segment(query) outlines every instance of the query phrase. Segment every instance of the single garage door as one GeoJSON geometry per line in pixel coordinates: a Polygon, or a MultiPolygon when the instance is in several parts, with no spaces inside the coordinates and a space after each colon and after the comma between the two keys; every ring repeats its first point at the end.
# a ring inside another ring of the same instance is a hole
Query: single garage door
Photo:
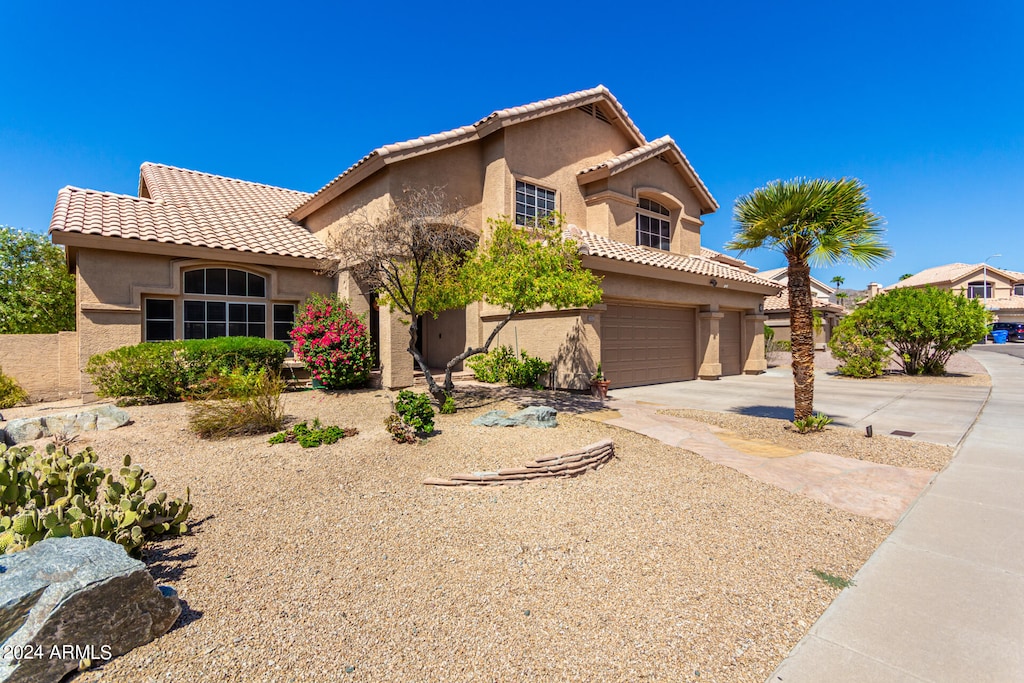
{"type": "Polygon", "coordinates": [[[741,335],[741,313],[737,311],[724,311],[724,316],[720,321],[719,352],[723,376],[741,374],[742,370],[741,335]]]}
{"type": "Polygon", "coordinates": [[[612,387],[621,387],[695,379],[695,309],[646,307],[642,306],[609,304],[601,319],[602,355],[602,368],[612,387]]]}

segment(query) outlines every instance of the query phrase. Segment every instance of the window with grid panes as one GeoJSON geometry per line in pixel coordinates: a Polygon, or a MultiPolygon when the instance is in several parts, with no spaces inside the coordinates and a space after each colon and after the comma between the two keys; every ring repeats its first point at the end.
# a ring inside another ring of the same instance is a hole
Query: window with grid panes
{"type": "Polygon", "coordinates": [[[538,220],[555,211],[555,192],[524,181],[516,181],[515,221],[518,226],[531,226],[536,225],[538,220]]]}
{"type": "Polygon", "coordinates": [[[174,320],[174,299],[157,299],[151,298],[145,300],[144,310],[145,324],[145,341],[173,341],[175,337],[174,320]]]}
{"type": "Polygon", "coordinates": [[[646,246],[668,251],[670,247],[671,234],[670,211],[665,207],[651,200],[644,198],[639,198],[636,216],[636,245],[641,246],[646,246]]]}
{"type": "Polygon", "coordinates": [[[185,299],[183,303],[183,330],[185,339],[203,339],[224,336],[242,336],[267,337],[266,304],[237,300],[247,298],[265,299],[266,295],[266,278],[256,274],[229,268],[207,268],[184,272],[184,291],[186,295],[202,295],[204,299],[185,299]]]}

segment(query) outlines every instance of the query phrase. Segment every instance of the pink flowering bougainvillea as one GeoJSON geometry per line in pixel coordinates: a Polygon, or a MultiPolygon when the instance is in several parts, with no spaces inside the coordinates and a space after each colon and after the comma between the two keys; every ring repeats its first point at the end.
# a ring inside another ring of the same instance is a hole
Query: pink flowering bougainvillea
{"type": "Polygon", "coordinates": [[[311,375],[330,389],[337,389],[364,384],[369,377],[372,364],[371,343],[369,329],[360,317],[351,311],[347,302],[336,295],[326,296],[314,293],[299,308],[295,323],[290,335],[294,342],[294,353],[299,360],[305,363],[311,375]]]}

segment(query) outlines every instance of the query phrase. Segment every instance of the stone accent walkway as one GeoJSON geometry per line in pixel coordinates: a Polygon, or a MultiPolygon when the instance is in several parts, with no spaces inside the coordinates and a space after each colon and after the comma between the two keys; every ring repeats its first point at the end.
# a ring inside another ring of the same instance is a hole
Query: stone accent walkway
{"type": "Polygon", "coordinates": [[[748,450],[759,454],[744,453],[726,442],[736,442],[727,435],[718,436],[710,425],[679,417],[657,414],[664,406],[613,398],[607,403],[607,409],[591,416],[610,425],[647,435],[664,443],[694,452],[713,462],[729,467],[755,479],[849,512],[895,523],[936,474],[926,470],[895,467],[817,452],[791,453],[764,443],[753,443],[748,450]]]}

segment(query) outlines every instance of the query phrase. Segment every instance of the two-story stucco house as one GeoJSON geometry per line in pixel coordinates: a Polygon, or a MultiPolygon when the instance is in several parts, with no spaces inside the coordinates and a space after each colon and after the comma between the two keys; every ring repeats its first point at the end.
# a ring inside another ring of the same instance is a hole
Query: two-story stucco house
{"type": "MultiPolygon", "coordinates": [[[[410,385],[414,376],[406,326],[395,316],[375,309],[372,293],[346,273],[331,278],[318,274],[330,235],[344,229],[349,216],[384,211],[405,188],[442,185],[468,207],[469,228],[481,234],[489,216],[512,215],[520,222],[553,210],[563,213],[579,244],[584,264],[602,276],[604,302],[586,310],[536,311],[506,326],[500,339],[555,363],[550,384],[582,389],[599,361],[614,387],[764,371],[762,301],[782,289],[739,261],[701,246],[702,217],[719,206],[675,142],[669,136],[648,141],[609,91],[600,87],[493,113],[471,125],[375,149],[312,195],[265,185],[156,164],[142,164],[138,197],[67,187],[59,192],[50,228],[53,241],[66,245],[69,265],[78,281],[78,361],[81,368],[92,354],[137,342],[225,335],[255,335],[286,340],[296,306],[311,292],[337,292],[351,300],[354,309],[369,316],[378,341],[383,384],[392,388],[410,385]]],[[[468,344],[479,345],[501,314],[475,303],[426,321],[422,347],[430,364],[440,366],[468,344]]],[[[82,392],[89,393],[88,377],[82,377],[82,392]]]]}
{"type": "Polygon", "coordinates": [[[959,293],[969,298],[978,298],[994,314],[997,321],[1006,322],[1024,322],[1024,273],[996,267],[983,263],[975,264],[953,263],[926,269],[881,289],[869,287],[869,297],[895,288],[904,287],[922,288],[930,286],[959,293]]]}

